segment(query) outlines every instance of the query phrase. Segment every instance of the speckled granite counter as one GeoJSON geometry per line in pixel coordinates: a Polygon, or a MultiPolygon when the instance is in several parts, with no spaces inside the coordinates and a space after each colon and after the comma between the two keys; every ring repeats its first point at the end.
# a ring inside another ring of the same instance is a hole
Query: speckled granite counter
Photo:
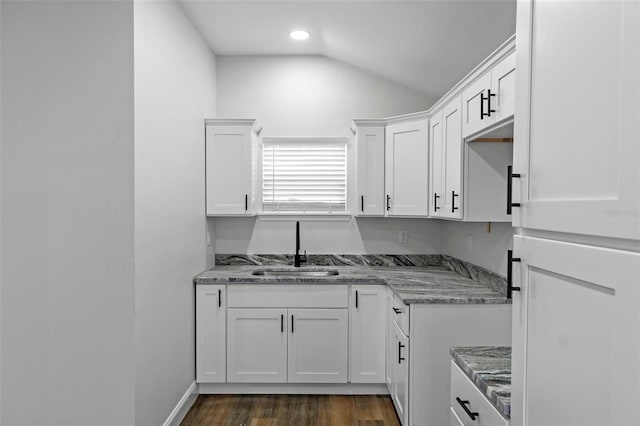
{"type": "MultiPolygon", "coordinates": [[[[224,261],[220,263],[232,263],[213,268],[203,272],[194,278],[195,284],[212,284],[253,283],[272,284],[276,283],[299,284],[319,283],[326,284],[376,284],[387,285],[407,304],[427,303],[438,304],[508,304],[512,302],[502,292],[496,291],[486,284],[462,275],[455,269],[444,263],[441,255],[415,256],[371,256],[345,255],[321,256],[323,261],[310,257],[312,265],[294,269],[303,270],[317,270],[319,265],[324,265],[324,269],[336,269],[340,275],[319,277],[263,276],[251,274],[257,269],[268,270],[290,268],[288,256],[264,256],[242,255],[239,262],[236,255],[233,261],[224,261]]],[[[503,279],[496,275],[492,281],[498,281],[503,279]]]]}
{"type": "Polygon", "coordinates": [[[455,362],[461,369],[489,400],[504,417],[510,418],[511,392],[511,347],[481,346],[474,347],[450,347],[450,352],[455,362]]]}

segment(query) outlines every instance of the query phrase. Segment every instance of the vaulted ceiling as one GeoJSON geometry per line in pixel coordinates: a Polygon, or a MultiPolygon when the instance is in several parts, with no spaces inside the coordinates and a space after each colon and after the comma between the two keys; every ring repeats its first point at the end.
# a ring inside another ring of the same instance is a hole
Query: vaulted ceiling
{"type": "Polygon", "coordinates": [[[378,1],[326,0],[321,1],[299,0],[295,1],[195,0],[179,0],[186,12],[217,55],[321,55],[356,66],[417,90],[434,99],[441,96],[476,65],[515,32],[515,0],[425,0],[417,1],[395,0],[378,1]],[[311,32],[311,37],[305,42],[293,42],[287,34],[294,28],[304,28],[311,32]]]}

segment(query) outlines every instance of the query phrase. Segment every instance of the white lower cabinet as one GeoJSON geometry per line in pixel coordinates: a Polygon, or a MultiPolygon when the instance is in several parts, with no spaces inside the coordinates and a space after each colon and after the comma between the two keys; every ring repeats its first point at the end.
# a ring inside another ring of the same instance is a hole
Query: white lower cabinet
{"type": "Polygon", "coordinates": [[[200,383],[224,383],[226,379],[226,349],[225,345],[226,321],[225,286],[207,285],[197,285],[196,290],[196,380],[200,383]]]}
{"type": "Polygon", "coordinates": [[[450,369],[451,375],[450,408],[450,424],[469,426],[473,425],[482,426],[508,426],[508,422],[491,404],[482,393],[452,360],[450,369]]]}
{"type": "MultiPolygon", "coordinates": [[[[230,390],[245,389],[252,391],[269,389],[252,385],[273,384],[275,390],[301,389],[305,392],[316,389],[305,385],[320,384],[368,389],[383,389],[385,382],[402,426],[446,425],[456,419],[450,410],[450,346],[507,345],[511,344],[511,305],[479,304],[417,304],[407,305],[384,285],[292,285],[235,284],[226,286],[196,285],[197,381],[217,392],[226,392],[225,386],[214,383],[227,382],[230,390]]],[[[458,412],[459,420],[465,421],[458,412]]]]}
{"type": "MultiPolygon", "coordinates": [[[[272,383],[321,384],[347,384],[349,375],[349,285],[299,285],[235,284],[228,287],[202,284],[196,286],[196,333],[197,383],[225,383],[266,384],[272,383]]],[[[370,312],[370,289],[361,293],[362,312],[370,312]]],[[[382,369],[374,373],[380,377],[379,384],[384,382],[384,329],[382,334],[382,369]]],[[[366,362],[372,357],[368,353],[363,357],[365,373],[369,371],[366,362]]],[[[366,335],[357,341],[366,343],[372,336],[366,335]]],[[[366,351],[375,346],[367,342],[366,351]]],[[[384,291],[385,287],[380,285],[378,289],[384,291]]],[[[376,319],[367,316],[367,321],[376,319]]]]}
{"type": "Polygon", "coordinates": [[[386,362],[386,383],[389,394],[393,396],[393,387],[395,380],[394,350],[395,346],[394,334],[395,324],[393,312],[394,295],[391,289],[387,287],[387,303],[386,346],[386,354],[385,358],[386,362]]]}
{"type": "Polygon", "coordinates": [[[348,351],[348,309],[288,309],[288,318],[290,322],[288,342],[288,383],[347,383],[348,351]]]}
{"type": "MultiPolygon", "coordinates": [[[[451,357],[448,350],[452,346],[473,346],[486,345],[507,346],[511,344],[511,305],[489,304],[465,304],[461,305],[441,304],[410,304],[410,330],[407,360],[409,364],[409,391],[407,403],[408,413],[408,421],[403,421],[403,425],[419,426],[444,425],[451,423],[450,402],[450,385],[451,357]]],[[[464,418],[458,412],[458,417],[464,422],[464,418]]]]}
{"type": "Polygon", "coordinates": [[[514,239],[513,255],[518,261],[513,266],[513,284],[520,289],[513,294],[512,400],[511,423],[515,425],[640,425],[640,373],[638,368],[640,325],[640,253],[562,241],[516,235],[514,239]]]}
{"type": "Polygon", "coordinates": [[[449,421],[450,426],[464,426],[464,424],[460,419],[454,410],[453,407],[450,407],[450,423],[449,421]]]}
{"type": "Polygon", "coordinates": [[[232,383],[287,383],[287,309],[227,309],[228,322],[227,343],[227,382],[232,383]]]}
{"type": "Polygon", "coordinates": [[[409,339],[402,331],[395,322],[394,331],[394,345],[395,355],[393,364],[395,372],[394,375],[393,392],[392,397],[399,419],[403,425],[408,425],[409,409],[408,411],[409,391],[409,339]]]}
{"type": "Polygon", "coordinates": [[[387,303],[387,291],[386,286],[378,285],[355,285],[351,287],[350,306],[350,319],[349,323],[350,335],[350,383],[385,383],[385,362],[387,303]]]}
{"type": "Polygon", "coordinates": [[[227,382],[233,383],[347,383],[348,347],[348,309],[242,309],[230,308],[227,312],[228,321],[227,358],[227,382]]]}
{"type": "Polygon", "coordinates": [[[398,416],[402,425],[409,425],[409,409],[408,405],[409,397],[409,365],[410,344],[408,335],[409,329],[409,306],[404,304],[401,299],[390,290],[387,296],[387,312],[388,316],[387,329],[387,349],[386,354],[387,376],[387,387],[398,416]]]}

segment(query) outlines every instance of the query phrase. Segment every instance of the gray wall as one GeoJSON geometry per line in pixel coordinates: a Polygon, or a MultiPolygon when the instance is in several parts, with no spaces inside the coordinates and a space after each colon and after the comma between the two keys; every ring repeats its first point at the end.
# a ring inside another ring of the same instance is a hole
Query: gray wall
{"type": "Polygon", "coordinates": [[[215,56],[192,26],[176,2],[135,2],[134,9],[135,51],[135,293],[136,425],[162,425],[194,379],[194,293],[191,278],[206,267],[204,163],[204,117],[215,117],[215,56]]]}
{"type": "Polygon", "coordinates": [[[1,281],[2,397],[0,422],[5,425],[128,425],[134,423],[134,258],[134,192],[133,3],[129,1],[82,2],[66,1],[20,2],[2,1],[2,84],[1,110],[2,114],[1,179],[2,227],[1,281]]]}
{"type": "Polygon", "coordinates": [[[220,118],[256,118],[263,127],[262,137],[335,136],[350,137],[349,126],[353,118],[379,118],[425,110],[436,101],[419,92],[355,67],[321,56],[218,56],[218,86],[217,111],[220,118]]]}
{"type": "Polygon", "coordinates": [[[506,277],[507,259],[507,249],[512,247],[513,228],[510,223],[491,223],[490,232],[487,223],[466,223],[446,221],[443,231],[443,253],[453,256],[488,269],[506,277]]]}
{"type": "MultiPolygon", "coordinates": [[[[218,56],[218,87],[217,108],[219,118],[256,118],[263,127],[262,137],[303,137],[326,136],[352,137],[350,125],[352,118],[380,118],[423,110],[432,104],[433,100],[423,94],[355,67],[321,56],[218,56]]],[[[302,223],[302,248],[315,253],[441,253],[441,222],[420,219],[353,219],[348,221],[311,221],[302,223]],[[408,243],[398,243],[399,230],[409,231],[408,243]]],[[[254,253],[290,253],[294,251],[294,221],[283,222],[249,218],[217,218],[208,220],[215,238],[215,251],[219,253],[245,252],[254,253]]],[[[351,143],[347,151],[350,157],[348,181],[351,195],[354,173],[353,148],[351,143]]]]}

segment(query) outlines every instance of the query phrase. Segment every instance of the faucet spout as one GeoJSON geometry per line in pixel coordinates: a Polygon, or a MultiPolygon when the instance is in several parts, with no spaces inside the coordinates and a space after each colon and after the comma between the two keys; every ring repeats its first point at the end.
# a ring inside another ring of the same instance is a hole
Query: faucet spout
{"type": "Polygon", "coordinates": [[[299,221],[296,221],[296,235],[295,239],[296,239],[295,243],[296,249],[294,259],[294,267],[299,267],[301,266],[301,262],[305,262],[307,261],[306,256],[306,252],[305,250],[305,255],[301,255],[299,254],[300,248],[300,225],[299,221]]]}

